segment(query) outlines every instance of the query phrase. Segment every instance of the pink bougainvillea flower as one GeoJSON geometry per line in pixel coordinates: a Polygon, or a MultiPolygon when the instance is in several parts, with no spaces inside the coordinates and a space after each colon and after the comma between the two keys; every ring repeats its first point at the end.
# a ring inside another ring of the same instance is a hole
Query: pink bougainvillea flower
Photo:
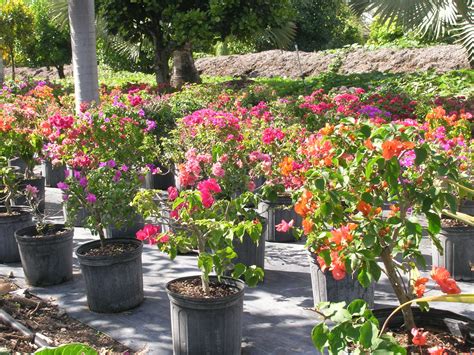
{"type": "Polygon", "coordinates": [[[178,197],[179,193],[176,187],[172,186],[171,186],[167,188],[168,195],[168,199],[171,201],[173,201],[178,197]]]}
{"type": "Polygon", "coordinates": [[[221,163],[217,162],[218,163],[213,164],[212,169],[212,174],[217,177],[223,177],[225,175],[225,171],[222,167],[221,163]]]}
{"type": "Polygon", "coordinates": [[[432,278],[439,286],[442,292],[449,294],[458,294],[462,292],[454,279],[452,279],[450,274],[445,268],[441,267],[434,267],[431,273],[432,278]]]}
{"type": "Polygon", "coordinates": [[[440,346],[435,346],[427,349],[428,353],[432,355],[441,355],[448,354],[447,350],[444,348],[440,346]]]}
{"type": "Polygon", "coordinates": [[[170,237],[169,236],[168,234],[161,234],[159,238],[158,237],[158,242],[161,243],[165,243],[169,242],[170,237]]]}
{"type": "Polygon", "coordinates": [[[37,188],[33,186],[28,184],[25,188],[26,193],[33,198],[36,198],[38,196],[38,192],[39,192],[38,188],[37,188]]]}
{"type": "Polygon", "coordinates": [[[69,185],[68,184],[63,182],[59,182],[57,185],[58,188],[64,191],[69,189],[69,185]]]}
{"type": "Polygon", "coordinates": [[[252,179],[250,182],[249,180],[248,187],[247,185],[249,191],[252,192],[256,189],[256,184],[252,179]]]}
{"type": "Polygon", "coordinates": [[[221,191],[221,189],[216,180],[212,178],[199,182],[198,186],[197,187],[201,194],[201,199],[204,207],[207,208],[211,207],[215,201],[211,193],[211,192],[216,193],[222,192],[221,191]]]}
{"type": "Polygon", "coordinates": [[[136,238],[142,241],[148,241],[149,244],[156,244],[157,242],[156,237],[160,232],[161,231],[160,226],[153,225],[151,224],[146,224],[143,229],[139,230],[136,234],[136,238]]]}
{"type": "Polygon", "coordinates": [[[428,332],[422,332],[422,329],[414,328],[411,329],[411,335],[412,333],[413,337],[412,341],[414,345],[418,346],[422,346],[426,344],[426,337],[428,334],[428,332]]]}
{"type": "Polygon", "coordinates": [[[280,232],[286,233],[287,232],[293,227],[294,223],[294,219],[290,220],[292,221],[286,222],[286,221],[282,219],[281,223],[275,226],[277,231],[280,232]]]}
{"type": "Polygon", "coordinates": [[[91,204],[92,204],[96,203],[97,199],[96,196],[92,193],[88,193],[86,197],[86,201],[91,204]]]}

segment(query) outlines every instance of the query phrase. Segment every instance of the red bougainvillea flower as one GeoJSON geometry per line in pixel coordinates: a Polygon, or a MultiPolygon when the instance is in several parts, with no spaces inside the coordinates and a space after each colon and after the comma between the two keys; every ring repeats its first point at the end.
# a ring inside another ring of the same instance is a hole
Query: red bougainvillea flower
{"type": "Polygon", "coordinates": [[[449,294],[458,294],[462,292],[454,279],[452,279],[450,274],[445,268],[441,267],[434,267],[431,273],[432,278],[439,286],[442,292],[449,294]]]}
{"type": "Polygon", "coordinates": [[[302,223],[304,234],[307,235],[312,232],[314,225],[314,223],[309,219],[304,219],[302,223]]]}
{"type": "MultiPolygon", "coordinates": [[[[148,241],[148,243],[152,245],[157,243],[156,237],[160,232],[160,228],[161,227],[150,224],[146,224],[143,229],[139,230],[136,234],[136,238],[139,240],[144,241],[148,241]]],[[[160,241],[160,242],[164,242],[162,237],[161,236],[160,241]]]]}
{"type": "Polygon", "coordinates": [[[178,197],[179,193],[176,187],[172,186],[171,186],[167,188],[168,195],[168,199],[171,201],[173,201],[178,197]]]}
{"type": "Polygon", "coordinates": [[[414,328],[411,329],[411,334],[413,335],[413,339],[412,340],[413,344],[418,346],[422,346],[426,344],[426,337],[428,334],[428,332],[422,332],[422,329],[414,328]]]}
{"type": "Polygon", "coordinates": [[[351,231],[357,228],[357,224],[353,223],[349,223],[348,225],[342,226],[340,228],[332,230],[331,233],[331,241],[335,243],[337,245],[346,244],[349,242],[353,240],[353,236],[351,233],[351,231]]]}
{"type": "Polygon", "coordinates": [[[425,284],[430,280],[427,278],[419,278],[415,281],[414,286],[414,290],[418,298],[422,297],[424,294],[426,290],[426,286],[425,284]]]}
{"type": "Polygon", "coordinates": [[[220,187],[215,179],[211,178],[200,182],[197,186],[197,187],[201,194],[201,198],[203,206],[206,208],[208,208],[212,206],[214,202],[214,199],[211,193],[211,192],[216,193],[222,192],[220,187]]]}
{"type": "Polygon", "coordinates": [[[371,214],[372,206],[366,202],[362,200],[357,204],[357,210],[363,213],[365,217],[366,216],[369,216],[370,212],[371,214]]]}
{"type": "Polygon", "coordinates": [[[432,355],[441,355],[448,354],[447,350],[440,346],[435,346],[427,349],[428,353],[432,355]]]}
{"type": "Polygon", "coordinates": [[[405,150],[413,149],[416,145],[412,142],[404,142],[397,140],[390,140],[392,141],[387,141],[383,142],[382,147],[382,153],[383,157],[385,160],[389,160],[393,157],[397,157],[405,150]]]}
{"type": "Polygon", "coordinates": [[[346,271],[344,263],[337,252],[333,251],[332,253],[331,251],[331,265],[330,270],[331,268],[332,275],[335,280],[340,280],[344,279],[346,275],[346,271]]]}
{"type": "Polygon", "coordinates": [[[275,226],[277,231],[280,232],[286,233],[287,232],[292,228],[294,224],[294,220],[292,219],[291,221],[287,222],[286,221],[282,219],[281,223],[275,226]]]}

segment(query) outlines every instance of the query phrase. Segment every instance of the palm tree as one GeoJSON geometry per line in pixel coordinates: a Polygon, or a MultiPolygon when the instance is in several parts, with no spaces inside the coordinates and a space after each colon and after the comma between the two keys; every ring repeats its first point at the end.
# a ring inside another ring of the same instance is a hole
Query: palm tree
{"type": "Polygon", "coordinates": [[[3,55],[3,50],[0,46],[0,86],[4,81],[4,72],[3,55]]]}
{"type": "Polygon", "coordinates": [[[359,15],[369,11],[380,18],[382,22],[394,22],[409,30],[417,30],[422,34],[434,38],[438,38],[448,34],[452,36],[466,49],[471,65],[474,64],[474,0],[349,0],[350,7],[359,15]]]}
{"type": "Polygon", "coordinates": [[[79,112],[82,103],[99,102],[98,79],[98,71],[96,49],[95,17],[94,12],[94,0],[68,0],[68,9],[72,48],[73,70],[75,89],[75,93],[76,111],[79,112]]]}

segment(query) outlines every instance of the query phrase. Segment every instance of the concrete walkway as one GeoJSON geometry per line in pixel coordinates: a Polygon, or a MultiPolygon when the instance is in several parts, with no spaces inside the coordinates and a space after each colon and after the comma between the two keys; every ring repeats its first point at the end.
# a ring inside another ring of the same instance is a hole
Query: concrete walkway
{"type": "MultiPolygon", "coordinates": [[[[244,302],[243,335],[243,354],[315,354],[310,337],[311,329],[318,321],[316,314],[308,309],[313,305],[308,259],[302,244],[288,244],[266,243],[265,282],[254,288],[247,288],[244,302]]],[[[77,259],[74,260],[74,280],[61,285],[45,288],[30,288],[30,291],[39,296],[53,299],[73,317],[105,333],[134,350],[140,350],[147,346],[149,354],[172,354],[172,345],[170,325],[169,302],[165,290],[165,284],[172,279],[183,276],[198,274],[195,256],[178,256],[175,261],[170,261],[168,256],[147,245],[143,253],[143,265],[145,300],[141,306],[133,310],[118,314],[97,314],[89,311],[86,302],[84,282],[79,270],[77,259]]],[[[382,278],[376,286],[375,297],[376,307],[382,307],[397,303],[386,278],[382,278]]],[[[447,309],[474,318],[474,309],[468,305],[437,303],[436,308],[447,309]]],[[[0,275],[6,275],[12,270],[19,285],[24,285],[23,271],[20,264],[0,265],[0,275]]],[[[75,247],[93,239],[87,229],[75,228],[75,247]]],[[[47,196],[49,210],[58,210],[58,189],[48,189],[47,196]]],[[[464,293],[474,293],[474,283],[458,283],[464,293]]],[[[423,244],[423,250],[431,264],[429,240],[423,244]]]]}

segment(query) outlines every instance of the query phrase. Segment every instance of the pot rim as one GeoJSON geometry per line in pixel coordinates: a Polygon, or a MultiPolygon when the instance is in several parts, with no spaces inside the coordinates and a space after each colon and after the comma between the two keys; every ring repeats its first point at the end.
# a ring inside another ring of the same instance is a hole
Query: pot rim
{"type": "MultiPolygon", "coordinates": [[[[169,287],[172,283],[181,280],[193,279],[197,278],[201,279],[201,275],[192,275],[190,276],[180,277],[167,282],[165,288],[168,295],[170,297],[177,299],[177,300],[188,301],[199,304],[212,304],[227,303],[239,298],[244,294],[245,290],[245,284],[242,280],[229,277],[225,276],[221,276],[221,280],[222,279],[228,280],[236,284],[234,285],[238,290],[238,292],[224,297],[216,298],[197,298],[180,294],[175,292],[171,291],[169,287]]],[[[212,279],[217,280],[217,275],[210,275],[209,278],[212,279]]]]}
{"type": "Polygon", "coordinates": [[[100,245],[101,240],[95,240],[85,243],[81,245],[76,249],[75,253],[81,263],[85,263],[89,265],[95,262],[107,262],[111,263],[122,262],[135,258],[137,255],[141,255],[143,247],[143,242],[136,239],[119,238],[107,239],[103,242],[106,244],[116,244],[120,243],[127,244],[133,244],[137,246],[134,250],[128,251],[118,255],[102,256],[87,256],[80,253],[92,249],[95,245],[100,245]]]}
{"type": "MultiPolygon", "coordinates": [[[[23,219],[26,217],[31,217],[32,219],[32,215],[27,206],[12,206],[12,210],[19,213],[20,214],[8,215],[0,215],[0,223],[7,223],[11,220],[16,218],[23,219]]],[[[0,206],[0,212],[6,212],[6,208],[4,206],[0,206]]]]}
{"type": "Polygon", "coordinates": [[[47,223],[48,226],[52,226],[55,228],[54,232],[56,233],[60,231],[66,232],[59,235],[55,234],[46,236],[41,236],[37,234],[33,235],[29,234],[23,234],[26,230],[36,229],[36,224],[22,228],[14,232],[15,237],[17,240],[28,241],[38,241],[38,243],[42,242],[46,242],[54,240],[62,240],[72,238],[74,234],[74,228],[68,227],[64,224],[56,223],[47,223]]]}

